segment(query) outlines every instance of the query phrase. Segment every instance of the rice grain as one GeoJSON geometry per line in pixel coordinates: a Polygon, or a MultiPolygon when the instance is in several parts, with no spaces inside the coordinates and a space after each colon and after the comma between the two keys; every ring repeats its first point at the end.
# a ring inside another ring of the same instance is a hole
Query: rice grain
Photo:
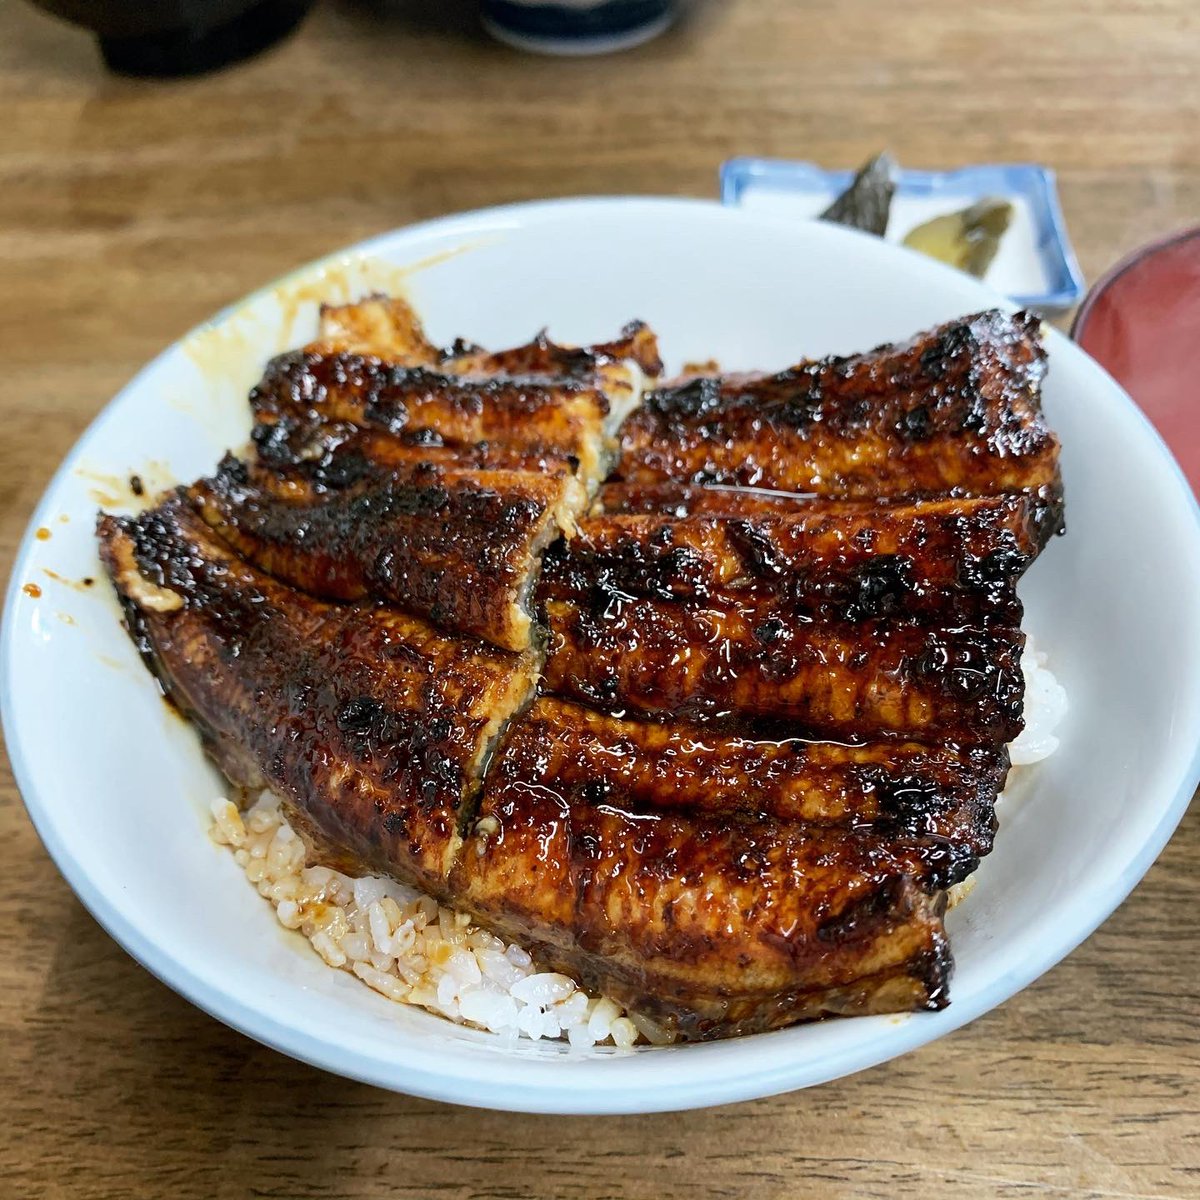
{"type": "Polygon", "coordinates": [[[610,999],[589,996],[564,974],[536,971],[528,952],[472,925],[469,916],[438,905],[435,901],[381,876],[348,877],[327,867],[307,864],[305,844],[288,822],[277,797],[264,791],[244,815],[225,797],[213,802],[211,836],[229,849],[251,883],[272,904],[281,926],[301,932],[329,966],[348,971],[390,1001],[424,1007],[452,1020],[511,1037],[564,1038],[579,1051],[606,1042],[628,1049],[637,1041],[639,1028],[610,999]]]}

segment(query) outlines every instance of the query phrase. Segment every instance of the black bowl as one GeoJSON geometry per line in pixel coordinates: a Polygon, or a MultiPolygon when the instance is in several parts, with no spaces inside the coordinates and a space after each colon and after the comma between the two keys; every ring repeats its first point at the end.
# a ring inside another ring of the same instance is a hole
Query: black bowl
{"type": "Polygon", "coordinates": [[[31,0],[37,7],[95,32],[105,63],[114,71],[130,75],[164,77],[192,75],[210,71],[257,54],[295,29],[311,7],[314,0],[138,0],[31,0]]]}

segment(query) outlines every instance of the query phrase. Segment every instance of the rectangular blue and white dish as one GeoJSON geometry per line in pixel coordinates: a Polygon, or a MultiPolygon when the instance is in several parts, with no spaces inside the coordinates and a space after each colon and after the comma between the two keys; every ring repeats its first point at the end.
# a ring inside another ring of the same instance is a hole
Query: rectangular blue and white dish
{"type": "MultiPolygon", "coordinates": [[[[1036,164],[979,164],[951,171],[896,169],[896,185],[886,238],[899,243],[912,228],[936,216],[962,209],[985,197],[1000,197],[1011,201],[1014,210],[1011,224],[984,281],[1019,305],[1045,313],[1067,310],[1081,299],[1085,285],[1063,220],[1053,171],[1036,164]]],[[[720,174],[722,203],[783,216],[815,218],[852,183],[853,170],[827,170],[808,162],[739,157],[724,162],[720,174]]]]}

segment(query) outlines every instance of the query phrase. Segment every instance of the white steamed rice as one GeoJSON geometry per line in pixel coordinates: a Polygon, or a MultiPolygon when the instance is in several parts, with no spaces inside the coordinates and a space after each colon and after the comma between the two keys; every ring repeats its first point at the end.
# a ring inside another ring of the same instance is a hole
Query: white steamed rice
{"type": "Polygon", "coordinates": [[[528,953],[472,925],[469,918],[387,878],[376,876],[350,877],[326,867],[308,865],[306,845],[287,821],[278,798],[267,790],[244,814],[227,798],[212,803],[213,839],[232,848],[234,857],[261,894],[272,902],[281,925],[301,932],[329,966],[349,971],[390,1000],[418,1005],[456,1021],[504,1034],[535,1039],[565,1037],[574,1048],[608,1042],[625,1049],[641,1038],[654,1044],[672,1041],[669,1033],[640,1014],[627,1014],[611,999],[589,996],[565,975],[536,971],[528,953]]]}
{"type": "MultiPolygon", "coordinates": [[[[212,838],[229,847],[251,883],[271,902],[282,926],[301,932],[329,966],[350,972],[392,1001],[418,1005],[453,1020],[512,1037],[567,1039],[572,1047],[585,1048],[606,1042],[625,1049],[642,1040],[658,1045],[672,1041],[672,1035],[651,1020],[623,1009],[610,999],[588,995],[567,975],[536,971],[529,954],[473,925],[469,917],[382,876],[349,877],[326,867],[308,865],[306,845],[285,819],[278,797],[265,791],[244,814],[227,798],[212,803],[212,838]]],[[[1036,763],[1058,748],[1055,730],[1066,713],[1067,696],[1030,639],[1021,662],[1026,684],[1025,729],[1009,748],[1014,767],[1036,763]]],[[[973,877],[953,888],[952,903],[961,900],[973,887],[973,877]]]]}
{"type": "Polygon", "coordinates": [[[1032,637],[1028,637],[1021,662],[1025,685],[1024,730],[1009,746],[1011,762],[1014,767],[1030,765],[1047,757],[1057,749],[1059,740],[1055,733],[1066,713],[1068,707],[1067,694],[1054,675],[1045,665],[1047,656],[1036,648],[1032,637]]]}

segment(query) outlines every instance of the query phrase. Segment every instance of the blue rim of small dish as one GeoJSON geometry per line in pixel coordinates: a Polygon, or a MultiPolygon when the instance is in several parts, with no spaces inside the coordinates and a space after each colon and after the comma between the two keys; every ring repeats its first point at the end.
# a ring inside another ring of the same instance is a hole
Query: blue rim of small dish
{"type": "MultiPolygon", "coordinates": [[[[1017,305],[1044,310],[1065,310],[1080,301],[1086,286],[1068,234],[1059,200],[1055,172],[1033,162],[1001,164],[977,164],[950,171],[898,169],[896,175],[897,193],[923,198],[944,194],[949,198],[977,198],[984,195],[1021,195],[1028,203],[1037,229],[1037,247],[1052,287],[1043,293],[1009,296],[1017,305]]],[[[736,156],[722,164],[719,174],[721,203],[727,206],[739,206],[746,191],[758,186],[779,192],[840,191],[848,187],[856,173],[852,170],[828,170],[809,162],[736,156]]]]}

